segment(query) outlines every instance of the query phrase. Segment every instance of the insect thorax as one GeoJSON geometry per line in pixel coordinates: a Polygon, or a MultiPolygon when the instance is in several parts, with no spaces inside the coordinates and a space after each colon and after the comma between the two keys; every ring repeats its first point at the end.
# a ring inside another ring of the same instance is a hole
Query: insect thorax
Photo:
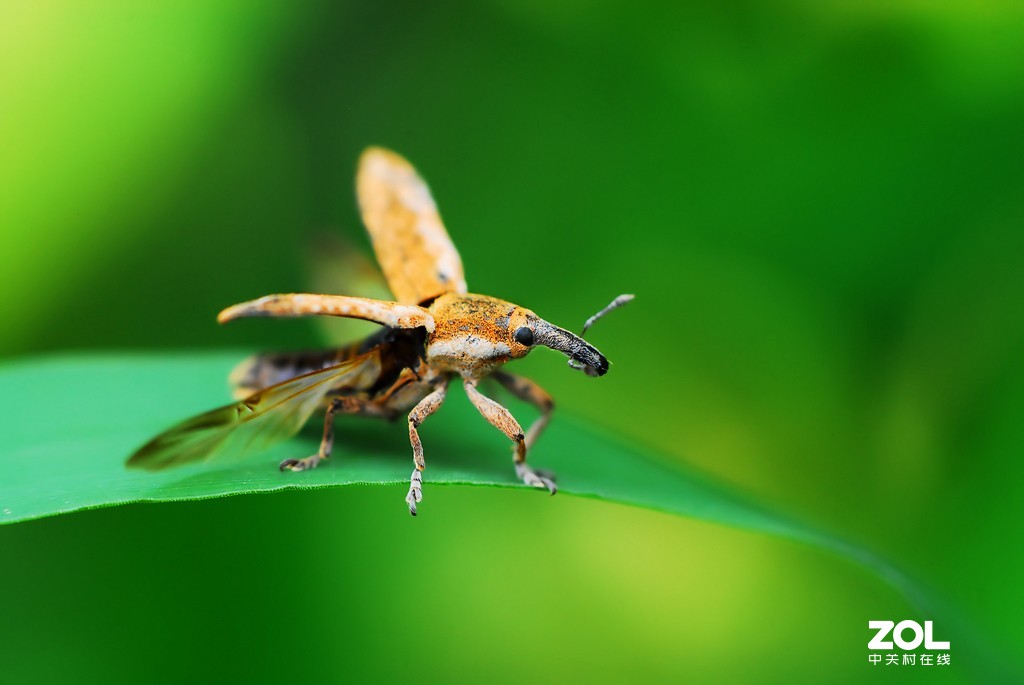
{"type": "Polygon", "coordinates": [[[429,308],[435,320],[435,330],[427,337],[426,346],[427,362],[434,368],[472,378],[478,378],[489,374],[508,361],[525,356],[531,349],[514,340],[513,331],[524,323],[532,313],[511,303],[487,296],[447,294],[435,300],[429,308]]]}

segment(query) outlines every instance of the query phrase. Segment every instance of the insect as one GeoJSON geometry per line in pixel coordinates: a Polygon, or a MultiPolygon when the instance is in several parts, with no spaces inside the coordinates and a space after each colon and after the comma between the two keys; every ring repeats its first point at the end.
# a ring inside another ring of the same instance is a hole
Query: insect
{"type": "Polygon", "coordinates": [[[245,317],[335,316],[368,320],[383,325],[378,332],[350,346],[307,353],[273,353],[257,355],[241,363],[230,376],[237,402],[186,420],[149,441],[127,460],[128,467],[157,470],[202,460],[224,453],[250,451],[296,433],[318,408],[326,408],[323,435],[317,454],[279,463],[282,471],[312,470],[331,455],[334,437],[334,417],[341,414],[394,420],[406,412],[414,465],[405,502],[413,516],[422,497],[422,473],[426,465],[418,427],[443,404],[451,380],[460,378],[469,399],[484,418],[512,440],[515,473],[525,484],[556,493],[554,477],[527,464],[526,456],[549,421],[554,407],[551,396],[533,381],[501,370],[506,362],[523,357],[539,345],[566,353],[571,367],[596,377],[607,373],[609,361],[582,337],[596,320],[634,297],[623,294],[587,321],[580,336],[546,322],[530,310],[493,297],[468,293],[460,257],[443,224],[427,185],[403,157],[382,148],[368,148],[360,158],[356,185],[359,205],[375,254],[396,301],[318,294],[274,294],[226,308],[217,318],[222,323],[245,317]],[[507,409],[478,390],[479,381],[489,377],[541,412],[526,432],[507,409]]]}

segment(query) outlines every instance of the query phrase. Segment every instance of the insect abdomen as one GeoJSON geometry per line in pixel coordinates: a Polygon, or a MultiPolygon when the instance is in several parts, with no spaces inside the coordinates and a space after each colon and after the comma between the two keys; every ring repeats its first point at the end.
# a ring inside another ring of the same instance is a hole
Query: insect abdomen
{"type": "Polygon", "coordinates": [[[337,364],[358,354],[359,344],[345,347],[301,352],[279,352],[258,354],[245,359],[234,368],[229,377],[229,383],[235,399],[242,399],[257,391],[310,372],[317,371],[337,364]]]}
{"type": "Polygon", "coordinates": [[[317,371],[367,353],[374,352],[363,366],[363,372],[349,381],[348,392],[367,392],[372,395],[384,390],[394,382],[404,368],[417,368],[423,345],[423,333],[419,331],[406,331],[384,328],[378,332],[356,343],[339,348],[301,352],[277,352],[254,355],[240,363],[229,376],[229,383],[236,399],[243,399],[252,393],[310,372],[317,371]]]}

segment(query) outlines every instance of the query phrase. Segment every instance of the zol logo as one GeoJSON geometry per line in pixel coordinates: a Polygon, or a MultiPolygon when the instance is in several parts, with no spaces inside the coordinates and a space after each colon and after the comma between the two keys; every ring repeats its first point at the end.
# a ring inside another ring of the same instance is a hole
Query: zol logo
{"type": "Polygon", "coordinates": [[[923,626],[914,620],[905,620],[898,623],[891,621],[868,621],[868,627],[877,632],[868,644],[869,653],[868,660],[871,664],[877,666],[884,662],[885,666],[910,666],[914,667],[949,666],[951,662],[950,642],[934,640],[933,621],[925,621],[923,626]],[[894,646],[902,651],[883,655],[877,652],[884,650],[894,650],[894,646]],[[919,654],[913,651],[923,646],[926,651],[919,654]],[[937,650],[942,652],[938,654],[930,653],[937,650]],[[891,635],[892,639],[886,639],[891,635]]]}
{"type": "Polygon", "coordinates": [[[890,650],[894,648],[894,643],[901,649],[907,651],[915,650],[924,643],[924,648],[928,650],[950,650],[950,641],[935,641],[933,637],[933,621],[925,621],[923,630],[920,624],[912,620],[904,620],[897,624],[892,621],[869,621],[869,628],[878,631],[868,644],[868,648],[872,650],[890,650]],[[908,631],[912,632],[913,637],[910,641],[903,639],[908,631]],[[885,641],[891,630],[893,641],[885,641]]]}

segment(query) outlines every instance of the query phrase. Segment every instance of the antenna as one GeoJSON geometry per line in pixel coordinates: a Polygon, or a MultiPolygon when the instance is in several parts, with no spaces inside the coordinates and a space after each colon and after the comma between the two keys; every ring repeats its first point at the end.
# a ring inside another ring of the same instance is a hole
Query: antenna
{"type": "MultiPolygon", "coordinates": [[[[581,341],[588,330],[594,323],[607,314],[624,305],[633,300],[636,295],[630,294],[621,294],[615,298],[605,307],[594,315],[587,319],[580,334],[581,341]]],[[[583,370],[589,375],[596,375],[591,369],[584,364],[570,358],[568,365],[572,368],[578,370],[583,370]]]]}
{"type": "Polygon", "coordinates": [[[634,299],[636,295],[630,294],[621,294],[612,300],[609,304],[586,321],[579,337],[583,338],[590,327],[597,321],[612,311],[626,304],[634,299]]]}

